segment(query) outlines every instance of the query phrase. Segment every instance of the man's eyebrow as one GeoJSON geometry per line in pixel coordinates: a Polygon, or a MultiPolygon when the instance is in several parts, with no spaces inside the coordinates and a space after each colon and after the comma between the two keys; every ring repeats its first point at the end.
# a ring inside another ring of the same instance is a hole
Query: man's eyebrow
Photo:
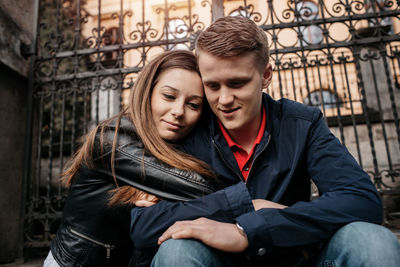
{"type": "Polygon", "coordinates": [[[217,82],[210,80],[202,80],[202,82],[203,84],[208,83],[217,83],[217,82]]]}
{"type": "Polygon", "coordinates": [[[228,79],[228,82],[240,82],[247,81],[251,80],[251,77],[236,77],[234,78],[228,79]]]}
{"type": "MultiPolygon", "coordinates": [[[[248,81],[252,79],[251,77],[232,77],[234,78],[230,78],[226,80],[228,83],[231,82],[239,82],[248,81]]],[[[220,83],[212,80],[211,80],[202,80],[203,84],[210,83],[220,83]]]]}

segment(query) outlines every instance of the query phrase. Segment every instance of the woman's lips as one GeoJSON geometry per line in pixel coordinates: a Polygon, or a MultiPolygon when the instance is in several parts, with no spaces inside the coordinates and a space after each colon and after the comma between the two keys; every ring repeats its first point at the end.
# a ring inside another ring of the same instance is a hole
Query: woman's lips
{"type": "Polygon", "coordinates": [[[167,124],[167,127],[171,129],[176,130],[183,128],[183,125],[167,121],[163,120],[163,122],[167,124]]]}

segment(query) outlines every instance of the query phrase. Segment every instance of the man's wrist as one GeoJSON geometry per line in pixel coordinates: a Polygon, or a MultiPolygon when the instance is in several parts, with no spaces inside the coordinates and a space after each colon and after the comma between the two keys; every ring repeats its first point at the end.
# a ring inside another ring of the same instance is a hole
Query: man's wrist
{"type": "Polygon", "coordinates": [[[246,237],[247,240],[247,236],[242,226],[237,222],[236,221],[236,226],[238,231],[242,236],[246,237]]]}

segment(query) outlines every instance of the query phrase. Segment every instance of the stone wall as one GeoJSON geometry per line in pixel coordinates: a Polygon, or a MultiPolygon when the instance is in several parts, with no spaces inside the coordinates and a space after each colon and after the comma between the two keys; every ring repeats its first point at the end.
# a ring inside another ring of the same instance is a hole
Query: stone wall
{"type": "Polygon", "coordinates": [[[20,223],[21,207],[24,148],[24,142],[27,112],[28,97],[28,83],[29,59],[24,58],[21,52],[21,46],[29,47],[32,41],[34,17],[34,5],[35,1],[27,0],[4,0],[0,2],[0,126],[0,204],[0,263],[9,262],[14,261],[19,255],[21,231],[20,223]]]}

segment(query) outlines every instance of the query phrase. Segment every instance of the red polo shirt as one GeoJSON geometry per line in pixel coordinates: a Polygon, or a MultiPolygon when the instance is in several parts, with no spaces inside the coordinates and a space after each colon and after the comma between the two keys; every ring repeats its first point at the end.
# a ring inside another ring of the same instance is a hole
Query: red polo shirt
{"type": "Polygon", "coordinates": [[[240,170],[245,180],[247,180],[251,167],[251,165],[254,154],[255,147],[260,143],[264,133],[266,124],[266,112],[263,107],[261,125],[259,129],[258,134],[254,142],[252,149],[249,154],[238,144],[231,138],[219,120],[218,121],[219,126],[223,135],[232,151],[234,155],[240,170]]]}

